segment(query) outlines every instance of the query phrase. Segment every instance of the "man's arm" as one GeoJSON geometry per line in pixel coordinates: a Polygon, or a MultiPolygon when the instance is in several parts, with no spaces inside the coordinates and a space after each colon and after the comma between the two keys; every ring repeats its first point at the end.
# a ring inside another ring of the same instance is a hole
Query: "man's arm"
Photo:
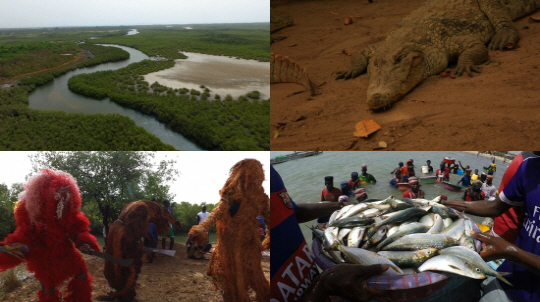
{"type": "Polygon", "coordinates": [[[464,211],[467,213],[479,216],[483,216],[494,217],[499,216],[508,210],[511,206],[501,200],[498,195],[494,201],[483,200],[470,202],[471,201],[446,201],[442,203],[445,205],[451,207],[459,211],[464,211]]]}
{"type": "MultiPolygon", "coordinates": [[[[320,217],[331,215],[335,211],[340,209],[341,207],[340,203],[336,202],[329,202],[325,203],[307,203],[297,204],[296,217],[299,223],[304,223],[316,219],[320,217]]],[[[344,206],[349,203],[343,202],[344,206]]]]}
{"type": "Polygon", "coordinates": [[[197,225],[200,224],[200,218],[198,214],[197,217],[197,225]]]}

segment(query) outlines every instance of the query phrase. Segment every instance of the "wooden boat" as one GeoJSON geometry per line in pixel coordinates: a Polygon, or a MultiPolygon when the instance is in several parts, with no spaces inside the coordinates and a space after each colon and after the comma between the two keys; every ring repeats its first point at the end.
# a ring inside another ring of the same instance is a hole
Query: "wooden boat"
{"type": "Polygon", "coordinates": [[[464,187],[457,185],[456,185],[446,181],[443,181],[444,187],[446,189],[451,191],[458,192],[464,187]]]}
{"type": "Polygon", "coordinates": [[[398,183],[398,188],[400,191],[404,191],[408,190],[410,186],[409,183],[398,183]]]}
{"type": "Polygon", "coordinates": [[[429,176],[425,177],[420,177],[419,180],[420,184],[432,184],[436,182],[437,178],[437,176],[429,176]]]}

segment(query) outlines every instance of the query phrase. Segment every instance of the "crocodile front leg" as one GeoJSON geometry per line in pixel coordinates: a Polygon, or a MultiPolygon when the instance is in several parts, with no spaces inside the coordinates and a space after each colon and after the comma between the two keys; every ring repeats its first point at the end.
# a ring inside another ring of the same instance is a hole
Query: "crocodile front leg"
{"type": "Polygon", "coordinates": [[[376,45],[370,45],[370,46],[363,48],[360,52],[353,56],[351,67],[349,69],[337,72],[336,80],[339,79],[345,79],[345,80],[358,77],[358,76],[366,71],[369,62],[369,58],[373,53],[375,51],[376,45]]]}
{"type": "Polygon", "coordinates": [[[447,40],[445,46],[451,58],[452,57],[459,57],[455,74],[460,76],[465,73],[472,77],[472,72],[480,73],[480,69],[476,66],[484,62],[488,59],[488,50],[484,44],[479,40],[471,37],[463,36],[456,37],[453,37],[447,40]]]}
{"type": "Polygon", "coordinates": [[[503,50],[504,48],[511,49],[515,47],[520,38],[518,31],[513,22],[509,12],[502,2],[499,0],[478,0],[478,3],[482,12],[487,16],[495,30],[495,34],[491,40],[489,47],[490,50],[503,50]]]}

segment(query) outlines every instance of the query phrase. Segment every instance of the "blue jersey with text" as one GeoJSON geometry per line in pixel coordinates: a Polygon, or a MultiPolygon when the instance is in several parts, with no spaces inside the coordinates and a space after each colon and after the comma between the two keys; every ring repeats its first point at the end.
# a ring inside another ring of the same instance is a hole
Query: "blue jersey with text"
{"type": "MultiPolygon", "coordinates": [[[[517,239],[515,245],[521,249],[536,255],[540,255],[540,158],[528,158],[522,162],[515,174],[499,196],[502,201],[513,206],[523,206],[525,211],[523,224],[521,228],[517,239]]],[[[540,276],[513,262],[506,260],[498,269],[498,271],[505,272],[511,272],[512,274],[504,277],[515,286],[512,287],[501,282],[501,284],[512,301],[529,301],[540,302],[540,276]]]]}

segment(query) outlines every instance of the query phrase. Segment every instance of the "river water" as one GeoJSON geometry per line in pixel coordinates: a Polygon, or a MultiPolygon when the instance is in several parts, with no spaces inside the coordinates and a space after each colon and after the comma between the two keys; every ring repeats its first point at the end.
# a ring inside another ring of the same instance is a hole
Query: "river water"
{"type": "MultiPolygon", "coordinates": [[[[355,151],[333,152],[326,151],[321,154],[275,165],[274,168],[279,172],[292,199],[297,203],[319,203],[321,193],[324,187],[324,176],[334,176],[334,186],[339,188],[340,181],[349,180],[351,172],[361,172],[361,165],[366,164],[368,168],[368,173],[372,174],[377,180],[377,184],[364,184],[362,188],[365,188],[369,198],[378,198],[383,199],[391,195],[401,199],[403,192],[389,186],[391,176],[390,172],[397,166],[400,161],[404,162],[408,159],[413,159],[416,175],[420,177],[435,174],[421,174],[421,167],[429,159],[435,171],[444,157],[451,157],[460,161],[464,166],[469,165],[473,171],[477,168],[481,174],[483,166],[488,166],[491,162],[489,158],[463,152],[449,151],[417,151],[411,152],[391,151],[387,152],[377,151],[355,151]]],[[[421,189],[425,192],[425,199],[431,199],[441,194],[447,196],[451,200],[461,200],[464,190],[460,192],[453,192],[445,189],[441,183],[421,185],[421,189]]],[[[509,163],[503,163],[497,160],[497,171],[494,175],[493,183],[497,188],[509,163]]],[[[311,231],[307,227],[314,225],[317,221],[311,221],[300,225],[307,242],[311,247],[311,231]]],[[[457,183],[461,177],[460,175],[450,174],[450,182],[457,183]]],[[[271,158],[286,154],[291,152],[271,152],[271,158]]],[[[478,223],[482,221],[482,218],[468,215],[478,223]]]]}
{"type": "Polygon", "coordinates": [[[270,85],[269,70],[270,66],[269,62],[260,62],[253,60],[237,59],[224,56],[217,56],[197,53],[183,52],[189,58],[185,59],[177,59],[174,67],[145,75],[145,81],[152,83],[157,82],[165,86],[173,88],[184,88],[202,90],[199,85],[204,85],[209,88],[212,95],[219,94],[223,99],[228,93],[235,98],[252,91],[259,91],[261,95],[260,99],[266,99],[270,97],[270,85]]]}
{"type": "Polygon", "coordinates": [[[189,150],[187,151],[201,150],[201,148],[180,134],[169,129],[154,118],[131,109],[123,107],[113,102],[108,98],[102,100],[98,100],[77,94],[70,91],[67,85],[68,79],[75,75],[105,70],[116,70],[127,66],[132,63],[138,62],[148,58],[147,55],[133,48],[117,45],[99,44],[105,46],[112,46],[120,48],[130,53],[130,58],[122,61],[106,63],[86,68],[76,69],[54,79],[54,81],[39,87],[29,95],[29,107],[33,109],[44,110],[59,110],[68,113],[101,114],[120,114],[128,117],[134,121],[136,125],[143,128],[148,132],[159,138],[164,143],[169,144],[179,150],[189,150]]]}

